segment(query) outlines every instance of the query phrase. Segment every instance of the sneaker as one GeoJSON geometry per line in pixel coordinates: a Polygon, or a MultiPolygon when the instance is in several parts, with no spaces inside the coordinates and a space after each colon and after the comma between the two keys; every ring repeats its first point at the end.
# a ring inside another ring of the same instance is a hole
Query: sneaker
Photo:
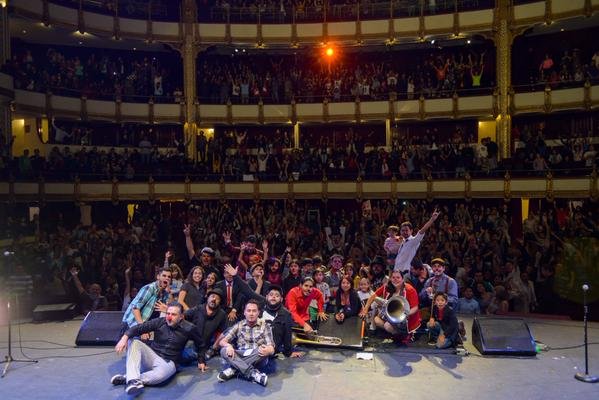
{"type": "Polygon", "coordinates": [[[217,376],[218,381],[223,382],[227,381],[233,378],[237,374],[236,370],[230,367],[229,367],[220,372],[217,376]]]}
{"type": "Polygon", "coordinates": [[[126,382],[126,376],[121,374],[116,374],[118,375],[115,375],[111,378],[110,383],[114,385],[124,385],[126,382]]]}
{"type": "Polygon", "coordinates": [[[254,370],[251,374],[251,378],[254,382],[259,384],[263,386],[267,385],[268,376],[266,374],[262,373],[257,370],[254,370]]]}
{"type": "Polygon", "coordinates": [[[206,351],[205,356],[206,361],[207,361],[213,357],[215,356],[216,352],[214,349],[214,348],[211,347],[206,351]]]}
{"type": "Polygon", "coordinates": [[[428,340],[427,344],[430,346],[435,346],[437,343],[437,341],[435,340],[430,339],[432,340],[428,340]]]}
{"type": "Polygon", "coordinates": [[[466,332],[464,322],[461,320],[458,321],[459,329],[459,333],[463,340],[466,340],[466,332]]]}
{"type": "Polygon", "coordinates": [[[125,390],[128,395],[135,396],[139,395],[142,391],[143,391],[144,387],[143,383],[139,380],[133,380],[128,383],[128,384],[125,390]]]}

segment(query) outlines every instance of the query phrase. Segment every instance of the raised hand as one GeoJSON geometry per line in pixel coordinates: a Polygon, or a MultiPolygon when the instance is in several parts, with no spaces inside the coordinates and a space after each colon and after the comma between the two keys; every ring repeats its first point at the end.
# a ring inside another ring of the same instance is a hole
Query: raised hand
{"type": "Polygon", "coordinates": [[[231,233],[227,231],[224,231],[222,235],[225,242],[226,243],[227,243],[231,242],[231,233]]]}
{"type": "Polygon", "coordinates": [[[264,239],[262,242],[262,248],[265,252],[268,249],[269,243],[267,239],[264,239]]]}
{"type": "Polygon", "coordinates": [[[189,237],[191,235],[191,231],[190,224],[184,224],[184,227],[183,232],[186,237],[189,237]]]}
{"type": "Polygon", "coordinates": [[[231,264],[225,264],[224,267],[224,271],[228,273],[232,276],[233,276],[237,275],[238,271],[238,268],[234,268],[231,264]]]}

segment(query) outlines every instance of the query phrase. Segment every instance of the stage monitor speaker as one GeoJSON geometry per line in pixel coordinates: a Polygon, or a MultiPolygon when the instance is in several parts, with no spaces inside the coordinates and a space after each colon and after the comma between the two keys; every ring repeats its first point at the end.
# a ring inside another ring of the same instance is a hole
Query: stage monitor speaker
{"type": "Polygon", "coordinates": [[[40,305],[36,306],[33,312],[32,317],[34,322],[51,321],[62,321],[69,320],[73,318],[77,315],[77,307],[75,303],[62,303],[58,304],[50,304],[40,305]]]}
{"type": "Polygon", "coordinates": [[[91,311],[85,318],[82,323],[76,339],[76,346],[114,346],[120,338],[121,329],[124,312],[120,311],[91,311]]]}
{"type": "Polygon", "coordinates": [[[536,356],[536,345],[528,326],[523,319],[505,318],[475,318],[473,322],[472,331],[472,342],[482,355],[502,355],[525,356],[536,356]]]}

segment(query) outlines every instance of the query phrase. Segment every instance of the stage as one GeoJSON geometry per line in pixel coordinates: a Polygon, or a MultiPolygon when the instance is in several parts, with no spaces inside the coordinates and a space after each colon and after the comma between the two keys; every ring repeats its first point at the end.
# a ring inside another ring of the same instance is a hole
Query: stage
{"type": "MultiPolygon", "coordinates": [[[[588,384],[574,380],[574,373],[584,370],[584,347],[569,348],[583,343],[582,322],[544,319],[527,319],[534,338],[554,349],[542,352],[535,357],[481,356],[471,343],[472,319],[465,318],[468,339],[464,346],[471,354],[465,357],[427,347],[398,348],[391,344],[385,344],[375,352],[372,360],[358,360],[355,350],[307,349],[308,353],[301,359],[279,359],[275,361],[275,372],[270,374],[267,388],[237,378],[223,384],[217,381],[216,375],[220,369],[220,359],[209,360],[209,371],[202,374],[194,367],[183,368],[174,378],[161,387],[148,387],[139,398],[150,399],[217,399],[229,397],[265,398],[292,400],[315,399],[369,399],[396,398],[419,399],[466,399],[470,398],[491,399],[599,399],[599,384],[588,384]]],[[[124,360],[108,347],[89,347],[73,348],[81,318],[70,321],[38,324],[26,323],[13,327],[13,358],[25,359],[20,349],[19,335],[25,356],[40,359],[38,364],[13,363],[5,377],[0,380],[0,399],[127,399],[123,386],[113,386],[108,382],[112,375],[124,372],[124,360]]],[[[590,373],[599,376],[599,344],[589,345],[590,373]]],[[[590,323],[589,328],[589,343],[599,343],[599,323],[590,323]]],[[[0,328],[0,356],[7,354],[7,327],[0,328]]]]}

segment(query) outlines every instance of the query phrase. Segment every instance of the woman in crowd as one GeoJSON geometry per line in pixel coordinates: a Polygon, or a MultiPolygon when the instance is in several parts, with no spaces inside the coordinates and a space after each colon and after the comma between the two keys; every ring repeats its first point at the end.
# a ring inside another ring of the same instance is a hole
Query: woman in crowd
{"type": "Polygon", "coordinates": [[[183,285],[179,293],[178,301],[183,307],[185,311],[196,306],[203,301],[205,293],[202,283],[204,274],[203,268],[200,266],[195,266],[189,273],[186,281],[183,285]]]}
{"type": "Polygon", "coordinates": [[[352,281],[348,276],[344,276],[340,281],[340,285],[335,297],[335,321],[340,324],[349,318],[358,315],[361,308],[361,304],[359,296],[352,286],[352,281]]]}

